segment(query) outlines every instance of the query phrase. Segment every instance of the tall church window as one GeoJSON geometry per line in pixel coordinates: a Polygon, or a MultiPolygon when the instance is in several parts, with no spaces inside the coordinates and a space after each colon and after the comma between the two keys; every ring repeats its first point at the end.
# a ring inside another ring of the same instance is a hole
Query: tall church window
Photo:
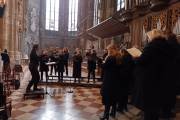
{"type": "Polygon", "coordinates": [[[46,30],[57,31],[59,30],[59,0],[46,0],[46,19],[45,28],[46,30]]]}
{"type": "Polygon", "coordinates": [[[100,23],[100,0],[94,0],[94,18],[93,22],[94,20],[94,25],[96,25],[100,23]]]}
{"type": "Polygon", "coordinates": [[[68,27],[68,31],[77,31],[77,27],[78,13],[78,0],[69,0],[69,20],[68,27]]]}
{"type": "Polygon", "coordinates": [[[124,9],[125,5],[125,0],[117,0],[117,11],[118,11],[122,9],[124,9]]]}

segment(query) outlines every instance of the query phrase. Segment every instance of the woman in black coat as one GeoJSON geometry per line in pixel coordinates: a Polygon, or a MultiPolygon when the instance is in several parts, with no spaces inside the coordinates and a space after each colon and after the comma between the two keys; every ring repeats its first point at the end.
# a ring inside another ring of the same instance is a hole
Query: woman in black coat
{"type": "Polygon", "coordinates": [[[128,108],[127,110],[128,99],[128,95],[131,90],[130,90],[132,86],[133,78],[133,70],[134,62],[131,55],[124,49],[122,49],[121,52],[122,53],[121,64],[119,72],[118,76],[119,74],[118,87],[119,85],[118,90],[118,95],[119,97],[118,102],[118,106],[117,110],[121,112],[123,112],[125,109],[127,112],[128,108]]]}
{"type": "Polygon", "coordinates": [[[59,82],[63,82],[63,78],[64,66],[64,60],[63,51],[61,50],[59,50],[59,55],[57,59],[57,66],[58,78],[59,82]]]}
{"type": "Polygon", "coordinates": [[[88,61],[88,68],[87,66],[88,70],[88,82],[89,84],[90,77],[92,74],[93,82],[94,84],[95,82],[95,76],[96,62],[97,58],[96,51],[94,50],[92,50],[90,54],[87,55],[88,61]]]}
{"type": "Polygon", "coordinates": [[[76,51],[74,56],[73,57],[73,72],[74,82],[76,82],[76,79],[77,77],[80,84],[81,73],[81,69],[82,57],[80,51],[76,51]]]}
{"type": "Polygon", "coordinates": [[[170,109],[174,107],[176,98],[175,89],[175,79],[171,79],[175,76],[174,73],[174,55],[175,57],[174,52],[175,53],[162,34],[161,31],[155,30],[153,30],[150,37],[149,37],[151,41],[144,49],[142,54],[138,60],[137,61],[136,76],[135,74],[136,79],[136,83],[135,84],[139,87],[135,86],[136,92],[135,96],[139,96],[134,100],[135,105],[144,111],[144,120],[157,120],[159,119],[160,111],[164,110],[164,108],[166,109],[170,109]]]}
{"type": "Polygon", "coordinates": [[[49,69],[47,64],[46,66],[47,61],[48,63],[49,58],[46,52],[44,51],[42,51],[42,55],[40,57],[40,68],[41,76],[41,80],[43,80],[43,74],[45,71],[46,79],[47,79],[49,69]]]}
{"type": "Polygon", "coordinates": [[[118,79],[117,77],[119,73],[118,60],[119,60],[117,56],[117,49],[114,45],[110,45],[108,48],[108,55],[105,60],[105,63],[102,64],[102,68],[104,72],[104,74],[102,86],[101,88],[102,102],[105,106],[105,108],[104,115],[99,119],[104,120],[108,120],[109,118],[109,114],[111,106],[113,111],[114,117],[115,115],[116,106],[117,96],[117,87],[118,79]]]}
{"type": "Polygon", "coordinates": [[[10,63],[10,59],[6,48],[2,54],[1,52],[1,55],[3,63],[3,72],[7,72],[9,75],[11,72],[10,63]]]}
{"type": "Polygon", "coordinates": [[[180,64],[180,44],[179,44],[175,34],[174,34],[170,32],[171,33],[167,33],[167,37],[169,45],[172,46],[173,50],[174,48],[175,53],[175,57],[176,67],[174,68],[176,72],[176,76],[175,77],[177,81],[176,82],[176,88],[177,92],[175,93],[180,94],[180,70],[179,72],[180,64]]]}
{"type": "Polygon", "coordinates": [[[63,50],[64,56],[64,63],[66,74],[67,77],[68,75],[68,64],[69,56],[69,52],[68,48],[64,48],[63,50]]]}

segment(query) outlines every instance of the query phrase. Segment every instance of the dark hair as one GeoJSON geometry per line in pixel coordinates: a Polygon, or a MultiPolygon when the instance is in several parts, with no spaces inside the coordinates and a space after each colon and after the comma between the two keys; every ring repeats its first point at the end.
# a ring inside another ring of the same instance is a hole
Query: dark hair
{"type": "Polygon", "coordinates": [[[7,53],[7,49],[4,49],[4,52],[7,53]]]}
{"type": "Polygon", "coordinates": [[[38,48],[38,44],[34,44],[33,47],[33,49],[37,49],[38,48]]]}
{"type": "Polygon", "coordinates": [[[129,54],[127,50],[126,49],[122,49],[122,52],[123,56],[128,56],[129,54]]]}

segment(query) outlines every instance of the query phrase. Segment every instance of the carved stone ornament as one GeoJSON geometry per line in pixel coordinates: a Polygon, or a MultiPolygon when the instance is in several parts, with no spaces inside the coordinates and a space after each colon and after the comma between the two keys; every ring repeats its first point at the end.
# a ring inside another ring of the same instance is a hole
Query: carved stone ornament
{"type": "Polygon", "coordinates": [[[151,0],[151,4],[150,9],[153,11],[158,11],[163,9],[167,7],[170,0],[151,0]]]}
{"type": "Polygon", "coordinates": [[[36,8],[32,8],[32,10],[30,14],[31,14],[30,22],[31,20],[30,28],[32,32],[36,32],[36,20],[38,16],[37,17],[37,12],[36,8]]]}
{"type": "Polygon", "coordinates": [[[128,22],[132,20],[133,16],[132,12],[130,11],[132,10],[127,10],[123,12],[120,16],[121,16],[120,19],[121,22],[128,22]]]}
{"type": "Polygon", "coordinates": [[[147,13],[149,9],[150,5],[149,1],[145,1],[147,2],[144,2],[135,6],[134,10],[135,12],[136,13],[140,16],[145,16],[143,15],[147,14],[147,13]]]}

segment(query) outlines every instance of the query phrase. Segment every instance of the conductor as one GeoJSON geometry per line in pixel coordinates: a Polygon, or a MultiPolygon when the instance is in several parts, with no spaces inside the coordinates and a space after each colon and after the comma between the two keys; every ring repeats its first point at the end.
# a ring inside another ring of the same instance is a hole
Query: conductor
{"type": "Polygon", "coordinates": [[[37,88],[37,85],[40,79],[40,76],[38,71],[39,61],[39,56],[37,54],[38,46],[39,45],[35,44],[32,49],[31,53],[30,54],[30,58],[29,69],[31,73],[32,77],[32,78],[28,85],[26,89],[26,92],[29,92],[30,91],[32,86],[33,86],[33,90],[36,91],[41,90],[37,88]]]}

